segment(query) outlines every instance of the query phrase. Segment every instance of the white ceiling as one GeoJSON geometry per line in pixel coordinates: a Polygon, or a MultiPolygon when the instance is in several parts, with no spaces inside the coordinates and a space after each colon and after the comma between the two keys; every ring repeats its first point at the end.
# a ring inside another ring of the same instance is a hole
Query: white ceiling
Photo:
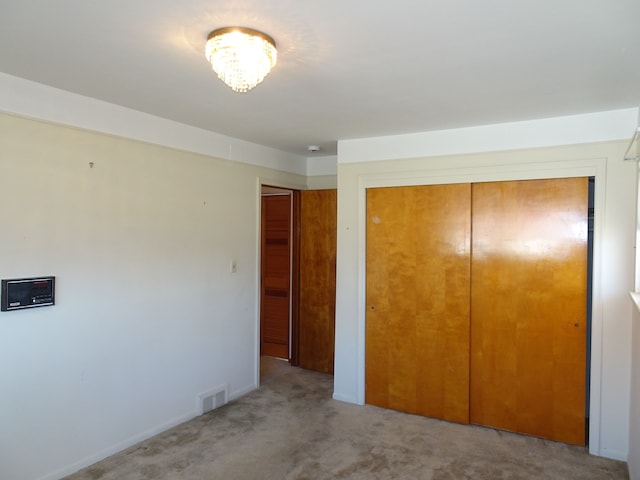
{"type": "Polygon", "coordinates": [[[307,157],[307,145],[320,145],[319,156],[335,154],[337,140],[437,130],[635,107],[640,106],[640,0],[267,0],[107,0],[0,0],[0,71],[23,78],[307,157]],[[247,94],[236,94],[219,80],[204,58],[205,37],[211,30],[232,24],[260,29],[273,37],[279,46],[278,64],[263,83],[247,94]]]}

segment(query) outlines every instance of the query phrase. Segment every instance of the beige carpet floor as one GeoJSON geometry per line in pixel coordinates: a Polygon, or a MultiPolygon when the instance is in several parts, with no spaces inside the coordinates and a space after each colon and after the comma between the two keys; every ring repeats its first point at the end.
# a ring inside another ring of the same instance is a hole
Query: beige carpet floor
{"type": "Polygon", "coordinates": [[[240,480],[279,479],[356,479],[495,480],[518,479],[628,479],[625,463],[592,456],[583,448],[475,426],[465,426],[368,406],[358,406],[331,400],[332,376],[299,369],[274,359],[264,359],[261,387],[248,395],[69,476],[67,480],[191,480],[236,479],[240,480]]]}

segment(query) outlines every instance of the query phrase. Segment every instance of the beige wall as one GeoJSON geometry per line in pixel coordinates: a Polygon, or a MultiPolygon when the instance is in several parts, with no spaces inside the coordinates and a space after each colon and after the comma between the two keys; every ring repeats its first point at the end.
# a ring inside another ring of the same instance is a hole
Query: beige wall
{"type": "MultiPolygon", "coordinates": [[[[636,480],[640,479],[640,314],[635,311],[634,316],[631,341],[632,343],[632,368],[631,391],[630,433],[628,463],[631,480],[636,480]]],[[[636,291],[640,291],[640,286],[637,286],[636,291]]]]}
{"type": "Polygon", "coordinates": [[[593,453],[623,460],[627,460],[629,426],[631,346],[630,342],[632,313],[628,292],[633,288],[634,272],[636,169],[634,163],[622,161],[627,142],[605,142],[562,147],[555,147],[461,155],[442,156],[354,163],[338,163],[338,235],[335,380],[334,398],[357,403],[364,402],[364,303],[365,200],[366,188],[378,186],[488,181],[528,178],[548,178],[585,175],[596,177],[596,221],[594,273],[594,317],[593,336],[590,449],[593,453]]]}
{"type": "MultiPolygon", "coordinates": [[[[631,342],[632,346],[631,393],[630,431],[628,464],[631,480],[640,480],[640,310],[640,305],[637,309],[633,309],[632,332],[631,342]]],[[[640,292],[640,252],[636,250],[636,260],[635,265],[636,269],[635,292],[640,292]]],[[[639,192],[637,206],[636,222],[637,228],[636,240],[640,239],[640,190],[639,192]]],[[[638,154],[640,152],[640,145],[636,145],[638,154]]],[[[638,163],[636,160],[636,170],[638,170],[638,163]]]]}
{"type": "Polygon", "coordinates": [[[304,189],[305,177],[101,134],[0,114],[0,278],[56,275],[56,306],[0,313],[0,478],[16,480],[57,478],[198,414],[197,395],[218,386],[226,387],[232,399],[258,386],[258,341],[257,292],[259,186],[261,182],[304,189]],[[230,273],[230,259],[237,260],[237,273],[230,273]]]}
{"type": "Polygon", "coordinates": [[[316,189],[320,190],[325,189],[333,189],[337,188],[337,175],[323,175],[319,176],[307,176],[307,189],[316,189]]]}

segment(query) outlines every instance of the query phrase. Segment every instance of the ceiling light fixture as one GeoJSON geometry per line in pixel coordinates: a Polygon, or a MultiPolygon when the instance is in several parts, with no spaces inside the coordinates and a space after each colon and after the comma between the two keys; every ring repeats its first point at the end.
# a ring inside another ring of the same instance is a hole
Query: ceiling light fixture
{"type": "Polygon", "coordinates": [[[247,92],[263,81],[266,76],[277,62],[277,53],[275,41],[269,35],[246,27],[225,27],[212,31],[208,36],[206,46],[206,57],[221,80],[235,91],[241,93],[247,92]]]}

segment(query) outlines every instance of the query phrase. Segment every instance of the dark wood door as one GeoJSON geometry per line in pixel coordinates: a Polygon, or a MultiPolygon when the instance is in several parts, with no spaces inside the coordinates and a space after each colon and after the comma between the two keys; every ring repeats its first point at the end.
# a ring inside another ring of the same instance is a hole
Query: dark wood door
{"type": "Polygon", "coordinates": [[[464,423],[469,420],[469,379],[470,225],[470,184],[410,187],[376,188],[367,190],[366,305],[366,403],[383,407],[464,423]]]}
{"type": "Polygon", "coordinates": [[[471,422],[493,427],[580,445],[585,445],[586,349],[588,178],[483,183],[473,184],[473,236],[472,247],[471,422]]]}
{"type": "Polygon", "coordinates": [[[261,301],[260,305],[261,311],[261,342],[260,354],[289,359],[289,353],[291,281],[291,213],[292,207],[291,195],[262,195],[261,238],[261,301]]]}
{"type": "Polygon", "coordinates": [[[335,316],[335,285],[337,206],[337,196],[336,190],[312,190],[300,192],[299,309],[299,367],[333,374],[334,364],[335,316]]]}

